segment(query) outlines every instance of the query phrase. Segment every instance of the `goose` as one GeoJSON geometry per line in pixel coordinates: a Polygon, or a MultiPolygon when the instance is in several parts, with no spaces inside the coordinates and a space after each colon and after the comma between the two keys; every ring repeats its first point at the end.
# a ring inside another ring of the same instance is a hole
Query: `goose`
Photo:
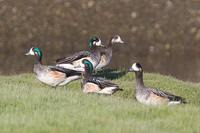
{"type": "Polygon", "coordinates": [[[125,43],[121,38],[119,35],[116,35],[112,37],[111,38],[107,47],[103,48],[102,47],[101,54],[101,58],[99,63],[96,67],[95,70],[99,70],[102,69],[110,64],[112,57],[112,49],[115,44],[125,44],[125,43]]]}
{"type": "Polygon", "coordinates": [[[166,92],[163,91],[158,89],[147,87],[144,85],[143,78],[143,70],[141,64],[135,62],[129,70],[131,72],[135,71],[136,81],[136,100],[143,104],[150,105],[172,105],[177,104],[186,103],[185,99],[179,96],[174,95],[170,93],[166,92]]]}

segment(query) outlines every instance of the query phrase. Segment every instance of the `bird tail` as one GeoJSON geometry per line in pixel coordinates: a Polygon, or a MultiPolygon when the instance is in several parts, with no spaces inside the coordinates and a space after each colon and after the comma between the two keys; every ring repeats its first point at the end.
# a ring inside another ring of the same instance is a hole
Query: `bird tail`
{"type": "Polygon", "coordinates": [[[122,91],[124,90],[118,87],[116,89],[115,87],[115,92],[118,91],[122,91]]]}
{"type": "Polygon", "coordinates": [[[178,96],[177,95],[174,99],[174,101],[180,101],[180,103],[185,104],[187,104],[188,103],[185,98],[178,96]]]}

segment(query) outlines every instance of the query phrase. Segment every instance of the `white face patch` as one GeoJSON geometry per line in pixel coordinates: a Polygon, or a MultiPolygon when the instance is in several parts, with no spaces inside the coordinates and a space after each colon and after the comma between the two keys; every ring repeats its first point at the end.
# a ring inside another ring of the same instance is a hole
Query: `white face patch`
{"type": "Polygon", "coordinates": [[[141,71],[141,68],[138,68],[136,65],[136,63],[134,63],[131,68],[135,71],[141,71]]]}
{"type": "Polygon", "coordinates": [[[35,55],[34,50],[33,52],[33,47],[29,50],[29,52],[25,54],[27,55],[35,55]]]}
{"type": "Polygon", "coordinates": [[[123,42],[121,38],[118,34],[117,36],[113,38],[111,42],[114,43],[122,43],[120,44],[124,43],[124,40],[123,42]]]}
{"type": "Polygon", "coordinates": [[[102,46],[102,45],[100,38],[98,42],[95,42],[95,45],[98,46],[102,46]]]}
{"type": "Polygon", "coordinates": [[[82,63],[80,63],[80,67],[83,68],[85,68],[85,65],[82,63]]]}

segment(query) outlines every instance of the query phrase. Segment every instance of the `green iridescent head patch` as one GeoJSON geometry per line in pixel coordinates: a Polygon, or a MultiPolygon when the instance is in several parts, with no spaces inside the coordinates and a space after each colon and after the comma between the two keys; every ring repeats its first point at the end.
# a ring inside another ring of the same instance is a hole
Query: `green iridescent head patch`
{"type": "Polygon", "coordinates": [[[89,60],[85,59],[82,61],[85,66],[86,71],[90,73],[94,72],[93,71],[93,65],[89,60]]]}
{"type": "Polygon", "coordinates": [[[90,49],[94,47],[94,42],[99,40],[98,37],[94,36],[89,40],[88,46],[90,49]]]}
{"type": "Polygon", "coordinates": [[[32,50],[41,58],[42,58],[43,54],[42,56],[42,52],[40,48],[36,47],[32,50]]]}

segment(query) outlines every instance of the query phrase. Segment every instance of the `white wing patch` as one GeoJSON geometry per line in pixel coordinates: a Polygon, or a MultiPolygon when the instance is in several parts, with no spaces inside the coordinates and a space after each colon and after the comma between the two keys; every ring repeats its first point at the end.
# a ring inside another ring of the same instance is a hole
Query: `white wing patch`
{"type": "Polygon", "coordinates": [[[81,76],[75,75],[77,76],[72,76],[65,79],[64,82],[60,83],[59,86],[65,85],[72,81],[76,80],[81,78],[81,76]]]}
{"type": "Polygon", "coordinates": [[[181,104],[181,101],[171,101],[167,104],[170,106],[170,105],[174,105],[181,104]]]}
{"type": "Polygon", "coordinates": [[[110,95],[114,93],[114,90],[118,87],[105,87],[105,88],[98,92],[98,93],[103,94],[109,94],[110,95]]]}

